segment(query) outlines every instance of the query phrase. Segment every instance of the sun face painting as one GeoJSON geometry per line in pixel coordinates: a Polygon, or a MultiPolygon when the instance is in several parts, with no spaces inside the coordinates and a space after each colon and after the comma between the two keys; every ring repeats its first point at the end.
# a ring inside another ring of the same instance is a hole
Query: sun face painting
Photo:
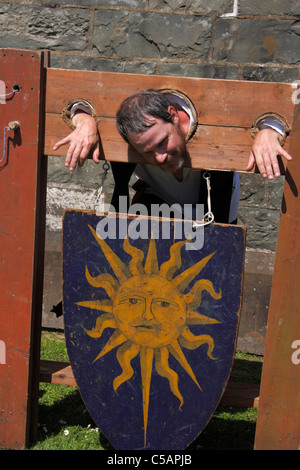
{"type": "MultiPolygon", "coordinates": [[[[106,222],[106,217],[91,212],[71,209],[65,212],[63,222],[63,292],[64,328],[69,358],[77,385],[90,416],[114,448],[120,450],[183,450],[203,431],[212,416],[226,387],[233,361],[240,313],[245,236],[243,227],[213,224],[205,228],[205,242],[201,250],[186,250],[189,242],[184,236],[178,238],[175,223],[171,223],[169,238],[128,237],[100,239],[97,233],[97,224],[106,222]]],[[[116,220],[116,231],[130,226],[132,219],[118,216],[116,220]]],[[[171,222],[162,220],[159,224],[159,233],[164,234],[164,223],[171,222]]]]}
{"type": "Polygon", "coordinates": [[[99,316],[93,329],[89,330],[83,327],[86,333],[93,338],[100,338],[105,328],[113,328],[114,332],[104,347],[95,358],[94,362],[117,347],[117,358],[122,370],[122,374],[114,378],[113,387],[115,392],[126,381],[130,380],[133,374],[131,360],[140,354],[141,378],[143,395],[144,445],[146,443],[150,388],[153,363],[158,374],[168,379],[171,392],[179,399],[179,409],[183,405],[184,399],[179,389],[178,374],[169,367],[169,355],[173,355],[201,391],[201,387],[183,352],[183,348],[194,349],[207,344],[207,355],[213,360],[214,339],[209,335],[194,335],[189,328],[189,324],[215,324],[220,322],[213,318],[197,313],[196,309],[200,305],[203,290],[207,291],[215,299],[221,299],[221,291],[216,291],[211,281],[207,279],[199,279],[188,292],[184,293],[190,283],[202,270],[214,254],[212,253],[176,276],[176,272],[181,266],[181,248],[188,240],[179,241],[171,246],[169,260],[158,266],[155,240],[150,239],[146,259],[143,265],[144,252],[131,245],[127,237],[122,248],[132,257],[128,267],[122,261],[97,234],[91,226],[90,228],[111,267],[115,276],[105,273],[93,278],[86,267],[86,278],[90,285],[105,290],[109,299],[77,302],[78,305],[102,312],[99,316]]]}

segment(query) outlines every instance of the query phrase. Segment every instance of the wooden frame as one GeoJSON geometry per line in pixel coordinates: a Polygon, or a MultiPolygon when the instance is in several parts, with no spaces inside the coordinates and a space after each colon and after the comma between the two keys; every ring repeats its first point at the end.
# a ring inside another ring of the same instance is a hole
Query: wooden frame
{"type": "Polygon", "coordinates": [[[0,174],[1,195],[0,199],[1,227],[1,290],[0,337],[6,347],[5,363],[0,365],[0,447],[22,448],[34,434],[37,417],[42,295],[46,187],[47,158],[41,158],[43,150],[43,120],[45,73],[44,62],[48,56],[42,52],[0,50],[1,78],[5,85],[5,92],[10,93],[16,86],[21,90],[10,97],[1,105],[0,123],[2,147],[4,151],[0,174]],[[13,130],[7,130],[7,140],[3,143],[4,129],[12,121],[19,121],[20,127],[13,130]]]}
{"type": "MultiPolygon", "coordinates": [[[[21,92],[12,95],[1,107],[0,132],[12,121],[19,121],[21,127],[7,132],[9,139],[4,143],[5,153],[0,172],[1,276],[2,281],[0,323],[0,340],[6,347],[5,360],[0,366],[0,447],[23,448],[35,434],[37,419],[37,397],[40,367],[39,361],[42,300],[42,284],[46,196],[46,155],[54,153],[52,149],[55,142],[70,132],[61,119],[62,107],[72,98],[85,98],[93,104],[100,119],[99,128],[102,142],[102,158],[115,161],[132,161],[125,144],[115,130],[114,118],[116,110],[123,98],[145,88],[177,88],[191,97],[199,113],[199,127],[189,146],[192,167],[199,168],[245,171],[251,146],[250,127],[255,118],[266,111],[276,112],[285,117],[293,130],[284,147],[295,157],[287,166],[267,333],[264,364],[260,393],[255,449],[296,449],[299,445],[299,399],[300,371],[299,362],[292,361],[293,345],[300,337],[299,306],[300,254],[299,232],[300,228],[299,190],[300,182],[300,109],[293,103],[292,95],[295,90],[291,84],[138,75],[51,69],[44,64],[48,54],[41,51],[2,49],[0,53],[1,79],[9,93],[16,84],[21,92]]],[[[56,153],[63,156],[66,150],[62,149],[56,153]]]]}

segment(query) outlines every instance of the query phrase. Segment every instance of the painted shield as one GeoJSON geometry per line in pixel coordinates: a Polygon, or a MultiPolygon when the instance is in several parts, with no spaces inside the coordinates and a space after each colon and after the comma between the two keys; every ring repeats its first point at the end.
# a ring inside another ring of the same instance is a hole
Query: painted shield
{"type": "Polygon", "coordinates": [[[75,379],[90,415],[116,450],[150,449],[155,450],[183,450],[199,435],[210,419],[224,392],[233,363],[241,302],[245,238],[244,227],[213,224],[201,229],[204,236],[202,243],[173,221],[156,221],[155,234],[150,219],[136,219],[114,216],[104,217],[88,211],[67,210],[64,215],[63,228],[63,296],[65,331],[68,352],[75,379]],[[199,248],[192,244],[204,245],[199,248]]]}

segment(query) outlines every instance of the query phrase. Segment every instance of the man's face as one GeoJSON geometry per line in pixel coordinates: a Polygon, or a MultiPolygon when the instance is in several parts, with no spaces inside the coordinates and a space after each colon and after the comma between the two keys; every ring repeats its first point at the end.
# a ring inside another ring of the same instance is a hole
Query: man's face
{"type": "Polygon", "coordinates": [[[160,119],[149,117],[149,121],[153,122],[153,126],[143,133],[128,137],[131,144],[145,159],[147,163],[154,164],[169,172],[174,173],[180,169],[184,164],[186,152],[185,136],[181,130],[179,125],[178,114],[174,115],[173,123],[168,123],[160,119]]]}

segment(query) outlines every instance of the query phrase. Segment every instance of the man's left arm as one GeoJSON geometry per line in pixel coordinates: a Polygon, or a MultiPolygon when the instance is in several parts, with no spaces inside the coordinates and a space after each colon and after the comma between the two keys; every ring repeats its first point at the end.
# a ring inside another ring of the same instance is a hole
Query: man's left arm
{"type": "Polygon", "coordinates": [[[285,120],[280,115],[267,115],[258,118],[252,127],[252,134],[254,138],[252,149],[246,170],[248,171],[252,169],[255,162],[262,176],[271,180],[281,175],[278,160],[278,156],[282,157],[289,161],[293,158],[283,149],[283,145],[290,130],[285,120]]]}

